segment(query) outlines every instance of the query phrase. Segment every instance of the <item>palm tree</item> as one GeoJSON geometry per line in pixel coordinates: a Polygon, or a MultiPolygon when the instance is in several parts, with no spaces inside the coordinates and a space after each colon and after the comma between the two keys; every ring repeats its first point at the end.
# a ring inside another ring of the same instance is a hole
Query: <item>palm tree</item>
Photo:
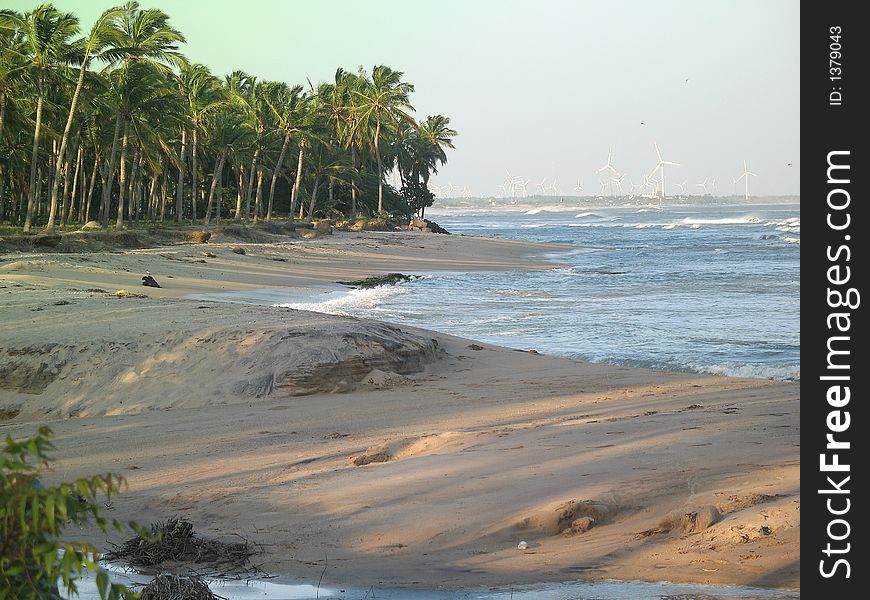
{"type": "Polygon", "coordinates": [[[272,216],[273,202],[277,179],[284,160],[285,154],[291,138],[299,129],[302,120],[303,108],[302,86],[298,85],[291,87],[281,83],[274,87],[271,94],[266,95],[265,100],[277,124],[278,131],[283,134],[282,146],[272,175],[266,219],[270,222],[272,216]]]}
{"type": "MultiPolygon", "coordinates": [[[[185,101],[186,125],[182,130],[181,166],[178,183],[177,198],[181,198],[183,187],[183,172],[186,136],[189,129],[192,137],[191,154],[192,187],[191,210],[192,219],[195,223],[197,217],[196,196],[198,189],[198,137],[209,114],[217,110],[226,103],[226,98],[221,89],[219,80],[204,65],[198,64],[182,66],[178,79],[180,92],[185,101]]],[[[179,205],[179,221],[181,210],[179,205]]]]}
{"type": "Polygon", "coordinates": [[[62,13],[49,3],[45,3],[24,16],[22,31],[27,49],[30,55],[32,68],[37,87],[37,102],[31,159],[30,187],[24,228],[24,232],[30,232],[37,193],[37,166],[46,86],[50,76],[59,65],[71,64],[76,61],[76,52],[71,38],[79,32],[78,18],[70,13],[62,13]]]}
{"type": "Polygon", "coordinates": [[[401,81],[403,73],[384,65],[379,65],[374,67],[370,80],[362,70],[360,76],[361,84],[351,91],[359,100],[358,112],[359,120],[356,126],[375,130],[372,137],[378,172],[378,211],[383,212],[383,167],[380,146],[382,127],[385,124],[397,127],[400,121],[414,123],[413,119],[405,110],[415,110],[409,101],[409,94],[414,91],[414,85],[401,81]]]}
{"type": "Polygon", "coordinates": [[[211,183],[208,203],[205,214],[205,224],[209,223],[211,213],[220,179],[226,159],[230,153],[236,153],[254,143],[254,132],[246,126],[244,115],[239,111],[229,107],[225,107],[216,113],[210,123],[209,129],[211,136],[209,140],[216,152],[216,160],[211,183]]]}
{"type": "Polygon", "coordinates": [[[446,164],[447,158],[445,148],[455,148],[452,139],[458,135],[457,131],[449,127],[450,118],[442,115],[430,116],[418,126],[417,131],[418,138],[425,143],[424,150],[427,167],[420,172],[424,184],[428,186],[429,177],[431,173],[437,173],[437,164],[446,164]]]}
{"type": "Polygon", "coordinates": [[[1,9],[0,14],[0,143],[2,140],[6,110],[15,79],[20,77],[26,58],[25,51],[18,31],[23,25],[23,18],[19,14],[7,9],[1,9]]]}
{"type": "MultiPolygon", "coordinates": [[[[169,74],[167,64],[182,68],[188,63],[178,50],[178,44],[186,40],[180,32],[169,25],[169,15],[158,9],[140,9],[137,1],[131,1],[124,5],[122,12],[110,20],[112,26],[116,31],[111,48],[103,52],[102,57],[112,65],[121,63],[120,70],[129,70],[133,64],[148,63],[164,74],[169,74]]],[[[124,98],[123,94],[136,88],[127,77],[122,77],[126,84],[118,88],[122,94],[121,101],[125,106],[124,140],[122,141],[121,156],[119,203],[117,226],[121,227],[123,223],[123,200],[125,195],[126,173],[126,145],[128,141],[132,104],[129,98],[124,98]]],[[[139,86],[139,91],[143,90],[145,86],[139,86]]]]}
{"type": "Polygon", "coordinates": [[[118,6],[105,10],[94,24],[84,43],[84,55],[81,61],[78,78],[71,102],[65,127],[57,155],[51,190],[49,215],[46,230],[50,231],[54,229],[55,218],[58,202],[58,192],[62,166],[79,99],[87,70],[93,57],[99,58],[99,53],[119,40],[118,31],[115,27],[114,22],[127,8],[118,6]]]}

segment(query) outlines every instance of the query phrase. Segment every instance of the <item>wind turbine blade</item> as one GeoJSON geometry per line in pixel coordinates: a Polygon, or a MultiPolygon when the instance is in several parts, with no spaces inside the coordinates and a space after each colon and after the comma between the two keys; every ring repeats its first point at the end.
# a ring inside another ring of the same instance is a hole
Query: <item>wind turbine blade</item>
{"type": "Polygon", "coordinates": [[[757,176],[755,173],[751,172],[746,171],[748,172],[745,173],[746,175],[757,176]]]}
{"type": "Polygon", "coordinates": [[[738,182],[744,178],[747,174],[747,172],[745,172],[739,176],[735,181],[736,182],[738,182]]]}
{"type": "Polygon", "coordinates": [[[654,145],[657,156],[660,162],[662,161],[662,160],[659,149],[656,142],[654,142],[654,145]]]}

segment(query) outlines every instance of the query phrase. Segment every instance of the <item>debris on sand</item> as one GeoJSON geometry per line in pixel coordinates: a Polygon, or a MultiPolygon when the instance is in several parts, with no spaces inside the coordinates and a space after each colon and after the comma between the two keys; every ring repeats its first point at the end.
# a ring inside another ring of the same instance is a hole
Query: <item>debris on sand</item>
{"type": "Polygon", "coordinates": [[[151,567],[168,563],[205,565],[223,575],[235,575],[259,571],[251,564],[250,558],[256,553],[247,540],[231,543],[200,537],[194,533],[192,524],[186,520],[175,517],[164,523],[152,524],[148,539],[138,536],[127,540],[106,554],[106,559],[114,561],[124,561],[133,566],[142,567],[151,567]]]}
{"type": "Polygon", "coordinates": [[[142,285],[148,287],[160,288],[161,287],[152,276],[149,274],[142,277],[142,285]]]}
{"type": "Polygon", "coordinates": [[[187,577],[166,573],[162,573],[156,577],[141,590],[140,600],[216,600],[220,597],[215,595],[201,578],[195,576],[187,577]]]}

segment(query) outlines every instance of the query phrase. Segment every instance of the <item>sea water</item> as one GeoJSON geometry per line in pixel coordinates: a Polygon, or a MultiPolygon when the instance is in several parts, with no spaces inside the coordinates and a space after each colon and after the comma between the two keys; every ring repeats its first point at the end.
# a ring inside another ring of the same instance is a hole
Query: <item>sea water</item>
{"type": "Polygon", "coordinates": [[[417,271],[423,277],[401,284],[303,297],[289,295],[282,306],[371,318],[423,327],[486,342],[584,360],[661,369],[799,381],[799,307],[800,212],[798,203],[721,203],[714,205],[653,205],[599,206],[574,199],[570,202],[516,208],[431,210],[426,215],[453,233],[576,246],[576,250],[549,253],[544,257],[559,263],[546,270],[454,273],[417,271]]]}

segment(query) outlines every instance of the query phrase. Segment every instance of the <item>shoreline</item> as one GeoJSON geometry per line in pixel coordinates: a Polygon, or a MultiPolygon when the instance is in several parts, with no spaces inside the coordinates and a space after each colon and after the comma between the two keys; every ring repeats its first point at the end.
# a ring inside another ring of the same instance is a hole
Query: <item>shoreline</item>
{"type": "MultiPolygon", "coordinates": [[[[584,363],[497,347],[420,329],[346,317],[179,298],[192,290],[226,291],[288,286],[302,288],[382,272],[415,270],[400,266],[423,263],[438,270],[550,269],[555,265],[525,256],[530,248],[555,247],[479,237],[365,233],[274,244],[215,243],[86,255],[5,255],[0,258],[0,280],[6,349],[32,348],[33,363],[57,361],[50,373],[3,369],[42,389],[13,392],[28,409],[0,425],[4,432],[23,436],[39,413],[58,403],[50,394],[79,388],[90,393],[63,400],[74,419],[42,414],[56,431],[59,460],[52,478],[110,470],[123,473],[131,488],[116,499],[110,516],[150,522],[183,513],[203,535],[243,534],[267,546],[265,570],[316,582],[328,551],[331,580],[361,585],[464,586],[613,578],[691,582],[799,589],[799,470],[796,384],[584,363]],[[669,512],[713,505],[721,509],[721,520],[700,532],[637,534],[657,527],[669,512]],[[570,534],[551,518],[575,499],[604,505],[595,528],[570,534]],[[391,460],[355,467],[351,458],[384,449],[391,460]],[[138,283],[146,269],[166,288],[144,288],[138,283]],[[150,298],[118,298],[94,288],[144,293],[150,298]],[[332,355],[348,337],[359,341],[349,354],[332,355]],[[516,549],[519,538],[531,542],[528,553],[516,549]],[[246,247],[244,256],[229,251],[230,245],[246,247]],[[366,369],[385,373],[374,382],[366,369]],[[286,356],[301,360],[275,367],[286,356]]],[[[0,388],[0,401],[9,403],[12,391],[0,388]]],[[[104,537],[89,532],[89,540],[102,544],[104,537]]]]}

